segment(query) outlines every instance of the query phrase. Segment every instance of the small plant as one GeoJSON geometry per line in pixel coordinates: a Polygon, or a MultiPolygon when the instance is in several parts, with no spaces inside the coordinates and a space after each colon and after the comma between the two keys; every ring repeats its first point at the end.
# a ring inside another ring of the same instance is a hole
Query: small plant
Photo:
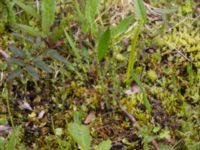
{"type": "MultiPolygon", "coordinates": [[[[78,142],[78,144],[82,150],[90,150],[91,146],[91,144],[92,138],[91,138],[89,129],[86,125],[82,125],[78,123],[74,122],[75,123],[69,123],[68,128],[68,130],[73,139],[77,144],[78,142]]],[[[98,145],[95,146],[95,150],[110,150],[111,146],[111,141],[109,140],[105,141],[103,141],[98,145]]]]}
{"type": "Polygon", "coordinates": [[[24,145],[21,142],[21,135],[22,137],[21,133],[22,135],[21,127],[15,127],[6,139],[0,137],[0,150],[13,150],[17,149],[24,150],[26,149],[24,145]]]}
{"type": "MultiPolygon", "coordinates": [[[[90,150],[91,148],[92,136],[91,138],[89,127],[81,124],[81,116],[79,112],[75,112],[73,118],[74,118],[74,122],[69,123],[68,126],[68,131],[73,139],[79,146],[81,149],[82,150],[90,150]]],[[[99,145],[95,145],[95,150],[110,150],[111,146],[111,142],[109,139],[105,141],[102,141],[99,145]]]]}

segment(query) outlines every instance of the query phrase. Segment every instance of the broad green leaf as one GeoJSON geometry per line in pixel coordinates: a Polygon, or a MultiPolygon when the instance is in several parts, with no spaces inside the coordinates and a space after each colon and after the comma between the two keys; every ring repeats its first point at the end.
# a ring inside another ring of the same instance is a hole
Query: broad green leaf
{"type": "Polygon", "coordinates": [[[18,48],[14,46],[9,46],[9,50],[16,56],[22,57],[22,59],[25,55],[25,54],[23,50],[18,48]]]}
{"type": "Polygon", "coordinates": [[[23,64],[25,63],[21,60],[13,58],[8,58],[8,62],[11,64],[15,64],[21,66],[25,65],[23,64]]]}
{"type": "Polygon", "coordinates": [[[134,6],[136,15],[138,19],[144,23],[148,22],[147,21],[147,19],[146,8],[145,8],[143,0],[133,0],[134,2],[134,6]]]}
{"type": "Polygon", "coordinates": [[[78,143],[78,144],[81,148],[83,150],[90,150],[91,140],[90,131],[89,133],[89,128],[87,126],[78,124],[76,123],[69,123],[68,128],[68,130],[74,141],[78,143]]]}
{"type": "Polygon", "coordinates": [[[133,80],[135,80],[135,81],[139,86],[142,90],[143,98],[143,102],[145,106],[146,110],[147,109],[150,113],[152,109],[151,106],[151,105],[148,99],[145,91],[142,85],[142,83],[135,73],[131,74],[133,75],[133,80]]]}
{"type": "Polygon", "coordinates": [[[18,28],[23,32],[28,34],[32,36],[37,36],[35,37],[39,36],[42,36],[42,34],[39,30],[38,28],[34,28],[26,25],[21,24],[17,24],[16,27],[18,28]]]}
{"type": "Polygon", "coordinates": [[[42,59],[37,57],[38,58],[33,59],[34,65],[42,70],[46,72],[51,73],[52,71],[48,64],[45,63],[42,59]]]}
{"type": "Polygon", "coordinates": [[[26,5],[22,2],[18,0],[15,0],[15,3],[20,7],[28,14],[32,15],[34,17],[38,17],[38,15],[36,9],[35,9],[31,6],[30,5],[26,5]]]}
{"type": "Polygon", "coordinates": [[[56,0],[42,0],[42,28],[43,32],[47,35],[50,33],[50,29],[54,22],[55,16],[56,4],[56,0]]]}
{"type": "Polygon", "coordinates": [[[30,76],[32,76],[35,80],[39,80],[39,76],[35,69],[31,66],[30,65],[26,65],[26,70],[30,76]]]}
{"type": "Polygon", "coordinates": [[[132,16],[130,16],[128,17],[123,20],[115,27],[111,28],[111,34],[112,38],[114,38],[119,35],[125,32],[133,21],[134,20],[132,16]]]}
{"type": "Polygon", "coordinates": [[[99,41],[97,49],[98,50],[98,54],[97,57],[100,62],[102,59],[103,59],[107,52],[109,47],[110,39],[111,36],[110,29],[107,29],[102,35],[99,41]]]}
{"type": "Polygon", "coordinates": [[[110,150],[111,146],[111,141],[109,140],[107,140],[102,142],[94,149],[97,150],[110,150]]]}
{"type": "Polygon", "coordinates": [[[11,80],[17,77],[19,77],[22,72],[22,69],[19,68],[15,70],[10,73],[8,77],[8,80],[11,80]]]}

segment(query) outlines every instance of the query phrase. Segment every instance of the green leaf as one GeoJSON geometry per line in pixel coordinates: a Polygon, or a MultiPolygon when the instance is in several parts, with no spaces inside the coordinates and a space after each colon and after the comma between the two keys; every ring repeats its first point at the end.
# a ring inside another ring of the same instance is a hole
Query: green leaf
{"type": "Polygon", "coordinates": [[[111,146],[111,141],[109,140],[107,140],[102,142],[94,149],[97,150],[110,150],[111,146]]]}
{"type": "Polygon", "coordinates": [[[132,37],[131,44],[131,50],[130,54],[129,59],[127,70],[126,78],[126,82],[130,82],[129,81],[131,74],[132,71],[136,60],[138,51],[137,52],[136,46],[137,42],[141,29],[141,25],[139,24],[135,29],[133,39],[132,37]]]}
{"type": "Polygon", "coordinates": [[[13,26],[16,22],[15,12],[14,11],[12,2],[9,0],[5,0],[5,4],[4,2],[7,12],[7,18],[9,25],[13,26]]]}
{"type": "Polygon", "coordinates": [[[51,49],[48,49],[46,52],[46,54],[52,58],[64,63],[65,64],[67,64],[68,66],[69,62],[65,59],[67,58],[65,58],[61,55],[55,50],[51,49]]]}
{"type": "Polygon", "coordinates": [[[22,70],[23,69],[19,68],[15,70],[10,73],[8,77],[8,80],[11,80],[17,77],[19,77],[22,71],[22,70]]]}
{"type": "Polygon", "coordinates": [[[38,58],[33,59],[34,65],[42,70],[46,72],[51,73],[52,71],[48,64],[45,63],[42,59],[37,57],[38,58]]]}
{"type": "Polygon", "coordinates": [[[144,23],[148,22],[147,21],[147,17],[146,8],[145,8],[143,0],[133,0],[134,2],[134,6],[136,15],[138,19],[144,23]]]}
{"type": "Polygon", "coordinates": [[[56,4],[56,0],[42,0],[42,28],[43,32],[47,35],[50,33],[50,29],[54,22],[55,16],[56,4]]]}
{"type": "Polygon", "coordinates": [[[100,5],[100,0],[88,0],[86,1],[85,12],[85,16],[87,20],[87,26],[90,25],[91,30],[92,34],[96,34],[97,33],[97,29],[95,19],[95,17],[98,11],[98,9],[100,5]]]}
{"type": "Polygon", "coordinates": [[[91,140],[90,131],[89,133],[89,128],[87,126],[78,124],[76,123],[69,123],[68,128],[68,130],[74,141],[78,143],[82,150],[90,150],[91,140]]]}
{"type": "Polygon", "coordinates": [[[93,22],[98,11],[98,9],[100,5],[100,0],[87,0],[86,2],[85,13],[87,18],[90,23],[92,23],[93,22]]]}
{"type": "Polygon", "coordinates": [[[18,28],[23,32],[28,34],[32,36],[39,37],[37,36],[42,36],[42,34],[39,30],[38,28],[34,28],[26,25],[21,24],[17,24],[16,27],[18,28]]]}
{"type": "Polygon", "coordinates": [[[151,109],[151,105],[147,97],[145,90],[143,88],[142,83],[135,73],[131,74],[133,75],[133,80],[135,80],[135,81],[139,86],[142,90],[143,96],[143,102],[144,104],[146,109],[150,112],[151,112],[152,108],[151,109]]]}
{"type": "Polygon", "coordinates": [[[26,65],[26,70],[30,76],[32,76],[35,80],[39,80],[39,76],[35,69],[31,66],[30,65],[26,65]]]}
{"type": "Polygon", "coordinates": [[[74,0],[74,6],[76,10],[76,14],[78,17],[78,21],[80,21],[80,24],[81,22],[83,32],[86,32],[87,30],[87,21],[85,17],[84,13],[82,13],[80,4],[79,3],[77,0],[74,0]]]}
{"type": "Polygon", "coordinates": [[[134,20],[132,16],[130,16],[128,17],[123,20],[115,27],[111,28],[111,34],[112,38],[114,38],[119,35],[125,32],[133,21],[134,20]]]}
{"type": "Polygon", "coordinates": [[[20,127],[15,127],[10,135],[9,134],[9,139],[6,144],[6,150],[15,150],[16,149],[16,145],[19,144],[20,144],[20,127]]]}
{"type": "Polygon", "coordinates": [[[15,0],[15,3],[20,7],[28,14],[32,15],[34,17],[38,17],[38,15],[36,9],[35,9],[31,6],[30,5],[26,5],[22,2],[18,0],[15,0]]]}
{"type": "Polygon", "coordinates": [[[9,46],[9,50],[16,56],[22,57],[22,59],[25,55],[25,54],[23,50],[18,48],[14,46],[9,46]]]}
{"type": "Polygon", "coordinates": [[[65,58],[61,55],[55,50],[51,49],[50,49],[46,51],[46,54],[50,57],[63,63],[67,65],[67,66],[70,70],[75,71],[74,67],[68,62],[66,58],[65,58]]]}
{"type": "Polygon", "coordinates": [[[102,35],[100,39],[98,44],[98,48],[96,49],[98,49],[98,53],[97,57],[100,62],[102,59],[103,59],[107,52],[109,47],[110,39],[111,36],[110,29],[107,29],[102,35]]]}
{"type": "Polygon", "coordinates": [[[65,35],[68,42],[70,46],[71,47],[73,52],[75,56],[79,59],[81,58],[78,52],[78,49],[77,49],[75,44],[73,40],[68,33],[64,30],[65,35]]]}
{"type": "Polygon", "coordinates": [[[11,64],[15,64],[21,66],[25,65],[23,64],[25,63],[21,60],[13,58],[8,58],[8,62],[11,64]]]}

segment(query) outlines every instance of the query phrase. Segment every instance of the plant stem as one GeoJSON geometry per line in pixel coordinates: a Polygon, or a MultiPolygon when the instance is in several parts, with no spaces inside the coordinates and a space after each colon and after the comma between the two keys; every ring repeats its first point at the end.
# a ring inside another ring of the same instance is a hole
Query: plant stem
{"type": "MultiPolygon", "coordinates": [[[[14,129],[14,124],[12,115],[10,107],[10,103],[9,98],[13,97],[12,96],[12,92],[11,94],[12,88],[12,80],[9,80],[7,84],[7,88],[8,92],[6,100],[6,102],[9,118],[12,126],[14,129]]],[[[9,56],[10,57],[5,51],[1,49],[1,46],[0,48],[0,53],[7,63],[8,67],[7,65],[7,71],[10,72],[11,71],[11,67],[7,60],[8,60],[9,56]]]]}

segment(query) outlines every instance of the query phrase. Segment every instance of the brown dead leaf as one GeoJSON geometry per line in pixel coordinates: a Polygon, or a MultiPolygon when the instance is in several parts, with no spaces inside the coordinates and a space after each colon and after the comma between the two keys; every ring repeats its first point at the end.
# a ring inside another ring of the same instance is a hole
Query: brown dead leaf
{"type": "Polygon", "coordinates": [[[92,122],[93,120],[94,122],[95,116],[95,112],[91,111],[93,112],[90,112],[88,116],[86,118],[84,122],[86,124],[88,124],[92,122]]]}

